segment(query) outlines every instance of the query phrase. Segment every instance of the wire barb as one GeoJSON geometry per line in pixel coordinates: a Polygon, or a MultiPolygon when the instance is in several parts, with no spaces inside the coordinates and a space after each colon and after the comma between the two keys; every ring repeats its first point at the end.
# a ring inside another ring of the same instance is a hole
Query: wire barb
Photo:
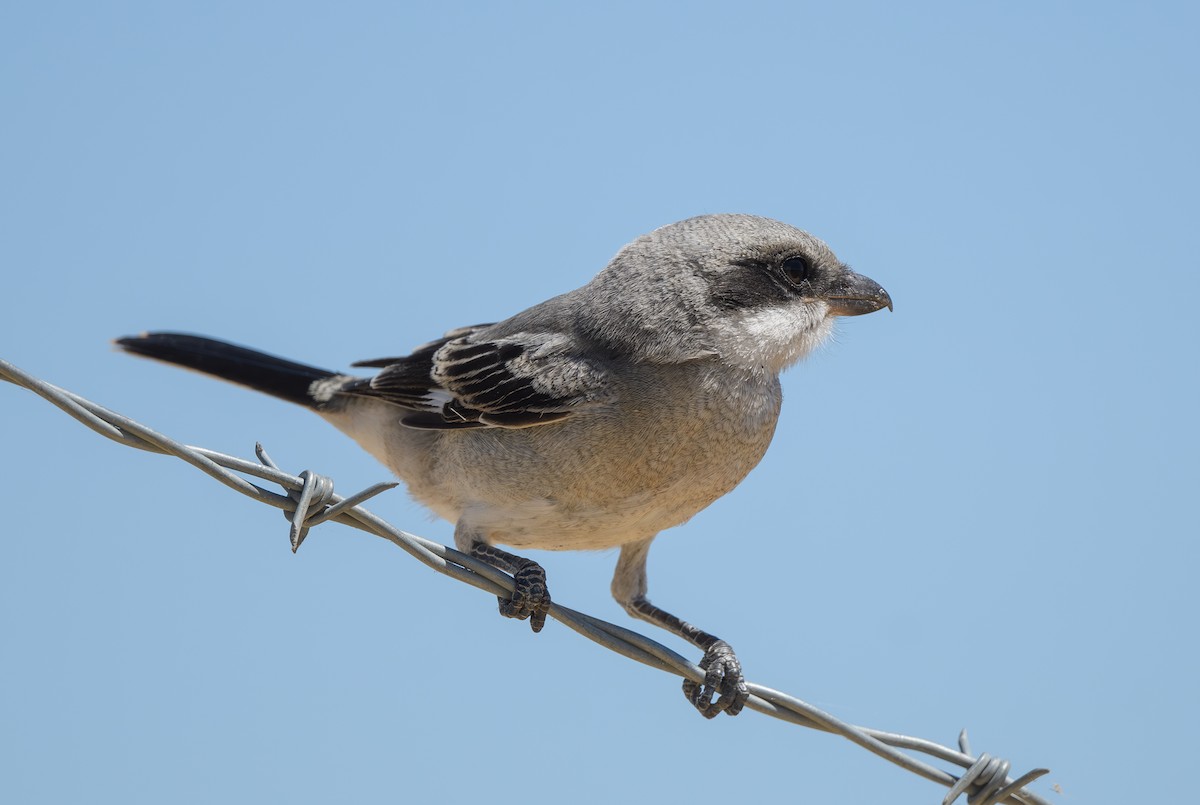
{"type": "MultiPolygon", "coordinates": [[[[289,538],[295,552],[313,526],[331,520],[385,538],[434,570],[497,596],[513,592],[514,579],[487,564],[441,544],[401,531],[360,506],[364,501],[399,484],[380,483],[345,499],[334,494],[333,480],[308,470],[295,477],[280,470],[259,443],[256,447],[257,463],[202,448],[184,445],[86,399],[30,375],[0,359],[0,378],[33,391],[101,435],[130,447],[179,457],[234,490],[284,511],[291,524],[289,538]],[[269,492],[234,472],[265,480],[283,487],[284,494],[269,492]]],[[[972,757],[965,729],[959,734],[959,751],[927,740],[850,724],[782,692],[751,683],[746,707],[782,720],[839,735],[909,771],[949,788],[942,805],[950,805],[965,792],[969,805],[1016,803],[1020,805],[1051,805],[1047,800],[1025,789],[1027,785],[1049,771],[1038,767],[1013,780],[1008,777],[1010,764],[987,754],[972,757]],[[908,753],[918,752],[967,770],[959,778],[908,753]]],[[[548,615],[581,635],[628,658],[697,683],[704,683],[705,671],[670,648],[635,632],[554,603],[548,615]]]]}
{"type": "MultiPolygon", "coordinates": [[[[1008,772],[1011,767],[1010,761],[994,758],[984,752],[970,767],[950,789],[943,801],[943,805],[950,805],[964,793],[968,793],[968,805],[995,805],[1003,802],[1030,782],[1048,773],[1049,769],[1035,769],[1026,773],[1013,782],[1008,779],[1008,772]]],[[[963,729],[960,733],[958,741],[960,749],[966,756],[971,754],[967,730],[963,729]]]]}
{"type": "MultiPolygon", "coordinates": [[[[297,476],[303,481],[300,491],[287,490],[289,496],[295,503],[294,509],[284,511],[285,516],[291,523],[289,538],[293,554],[297,552],[312,526],[329,519],[329,509],[327,505],[334,497],[334,481],[328,477],[305,469],[297,476]]],[[[277,471],[279,467],[271,460],[261,443],[256,443],[255,450],[261,464],[277,471]]],[[[359,493],[355,498],[359,500],[365,500],[364,493],[359,493]]],[[[349,508],[342,501],[342,509],[349,508]]]]}

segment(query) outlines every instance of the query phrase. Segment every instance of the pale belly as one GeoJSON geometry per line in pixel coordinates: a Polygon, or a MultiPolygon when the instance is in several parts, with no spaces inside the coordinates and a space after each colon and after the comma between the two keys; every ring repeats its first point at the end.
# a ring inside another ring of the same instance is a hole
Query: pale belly
{"type": "Polygon", "coordinates": [[[600,550],[651,537],[663,530],[683,523],[732,488],[710,489],[699,495],[694,487],[684,484],[686,488],[646,491],[617,500],[610,499],[596,505],[578,501],[566,503],[559,499],[543,498],[510,503],[474,503],[467,506],[460,515],[490,541],[519,548],[534,548],[546,550],[600,550]]]}
{"type": "Polygon", "coordinates": [[[559,423],[516,430],[488,429],[416,431],[398,427],[395,408],[381,407],[365,418],[361,409],[352,422],[338,416],[326,416],[404,479],[412,496],[438,514],[487,541],[516,547],[552,550],[588,550],[609,548],[644,539],[684,522],[737,485],[761,459],[772,437],[780,403],[778,384],[772,379],[761,387],[739,386],[735,393],[711,394],[682,407],[673,399],[642,400],[642,405],[622,407],[619,412],[582,414],[559,423]]]}

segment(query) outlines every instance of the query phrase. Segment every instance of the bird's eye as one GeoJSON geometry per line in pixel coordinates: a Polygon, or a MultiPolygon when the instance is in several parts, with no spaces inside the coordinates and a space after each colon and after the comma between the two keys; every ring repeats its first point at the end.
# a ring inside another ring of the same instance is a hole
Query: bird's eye
{"type": "Polygon", "coordinates": [[[784,260],[781,265],[781,269],[785,277],[792,283],[798,285],[811,279],[813,274],[812,266],[810,262],[806,257],[798,256],[794,256],[784,260]]]}

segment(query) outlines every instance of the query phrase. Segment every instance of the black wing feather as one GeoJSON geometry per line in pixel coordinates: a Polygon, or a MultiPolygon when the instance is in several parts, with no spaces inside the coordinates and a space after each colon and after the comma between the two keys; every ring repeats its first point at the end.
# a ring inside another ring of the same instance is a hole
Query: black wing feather
{"type": "Polygon", "coordinates": [[[400,417],[403,425],[426,429],[454,429],[478,427],[521,428],[561,421],[586,404],[602,402],[611,395],[604,368],[573,353],[573,343],[565,335],[522,333],[486,340],[474,341],[486,326],[453,331],[443,338],[422,346],[407,357],[358,362],[355,366],[373,366],[383,369],[376,377],[343,387],[346,393],[377,397],[412,411],[400,417]]]}

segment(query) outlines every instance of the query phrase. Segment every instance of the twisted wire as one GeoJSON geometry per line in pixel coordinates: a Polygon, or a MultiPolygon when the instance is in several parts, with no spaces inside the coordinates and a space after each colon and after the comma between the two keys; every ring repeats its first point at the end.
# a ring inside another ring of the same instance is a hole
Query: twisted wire
{"type": "MultiPolygon", "coordinates": [[[[299,548],[311,528],[330,520],[362,530],[390,541],[432,569],[496,596],[513,592],[513,578],[483,562],[444,545],[398,529],[360,506],[364,501],[399,484],[379,483],[346,498],[335,493],[332,479],[307,470],[295,477],[279,469],[260,445],[256,445],[257,463],[195,446],[184,445],[129,418],[27,373],[0,359],[0,378],[34,392],[99,434],[129,447],[178,457],[236,491],[282,510],[290,523],[289,537],[293,552],[299,548]],[[282,487],[284,495],[270,491],[234,473],[251,476],[282,487]]],[[[969,805],[996,805],[1003,803],[1050,805],[1048,801],[1025,788],[1050,770],[1039,767],[1011,780],[1009,762],[989,755],[972,756],[965,729],[959,736],[958,751],[931,741],[847,723],[795,697],[758,684],[748,683],[750,694],[746,707],[788,722],[840,736],[909,771],[949,789],[942,805],[950,805],[965,794],[969,805]],[[921,753],[967,770],[958,777],[902,751],[921,753]]],[[[639,663],[703,684],[705,672],[694,663],[669,648],[638,633],[553,602],[549,616],[592,641],[639,663]]]]}

